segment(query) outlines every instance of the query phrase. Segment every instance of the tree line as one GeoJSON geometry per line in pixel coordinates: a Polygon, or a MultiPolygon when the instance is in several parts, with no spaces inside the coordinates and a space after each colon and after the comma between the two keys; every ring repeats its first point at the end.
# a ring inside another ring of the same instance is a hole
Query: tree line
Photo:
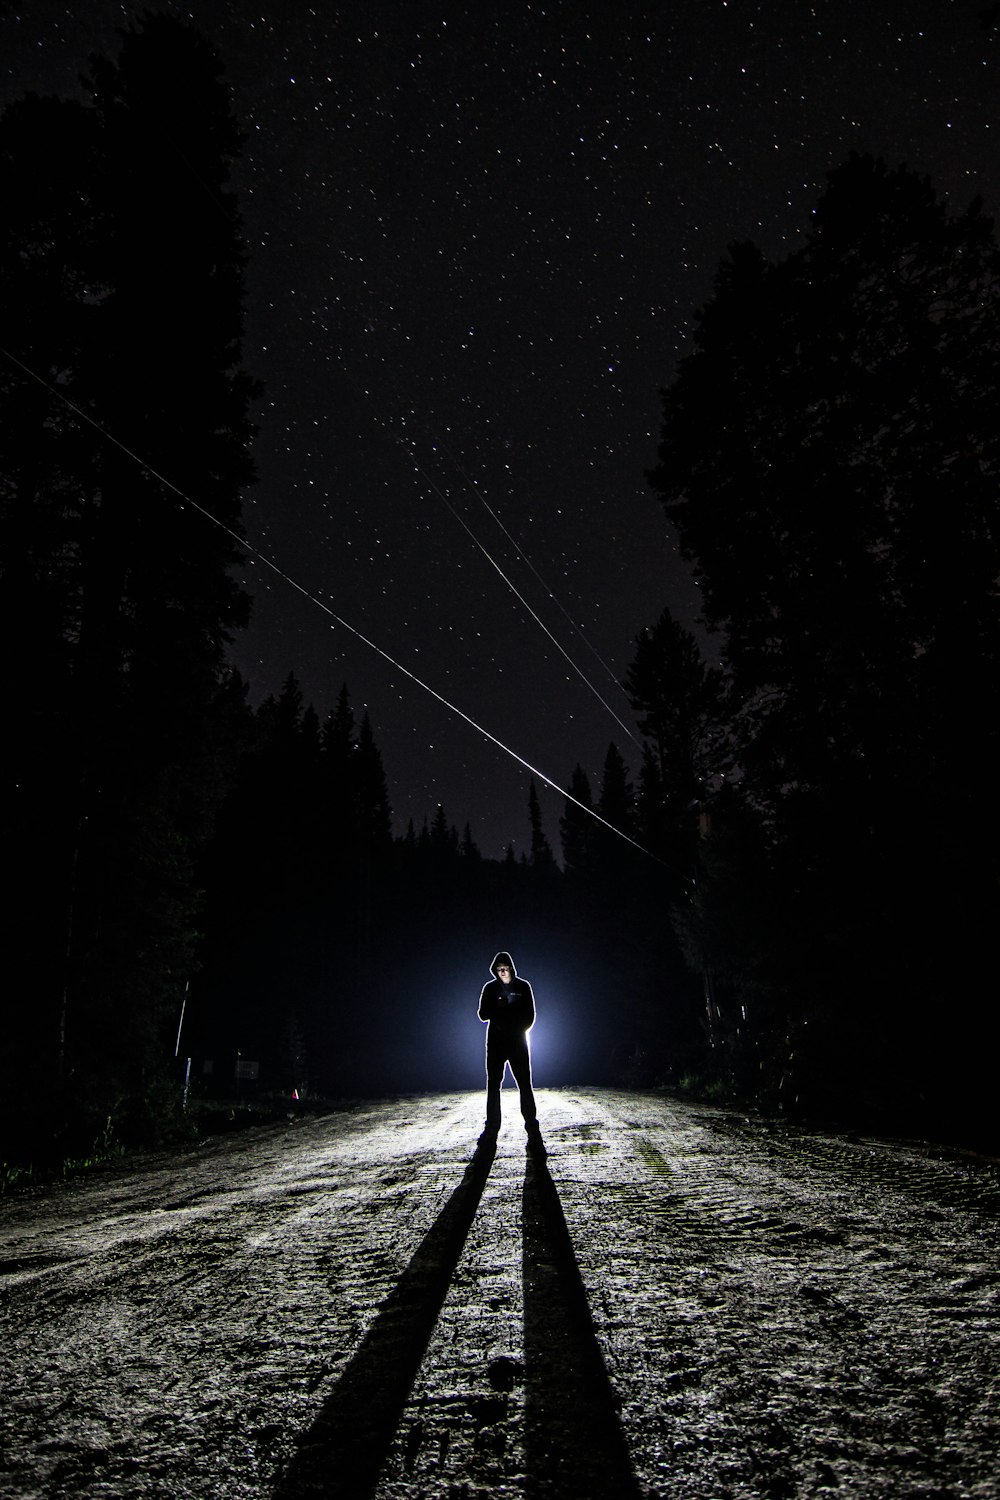
{"type": "Polygon", "coordinates": [[[7,1155],[59,1152],[102,1133],[145,1140],[177,1107],[175,1049],[196,1059],[195,1091],[225,1092],[242,1062],[258,1064],[257,1087],[290,1096],[468,1084],[468,1058],[449,1037],[450,975],[504,934],[552,954],[567,989],[561,1077],[680,1086],[802,1115],[965,1130],[989,1128],[984,1048],[997,877],[996,725],[998,253],[992,224],[978,204],[955,214],[917,173],[855,156],[832,174],[800,250],[775,263],[747,244],[730,248],[664,403],[660,452],[650,480],[698,577],[713,661],[668,611],[639,632],[626,682],[644,748],[636,783],[612,744],[597,787],[575,767],[554,852],[545,837],[535,785],[527,788],[528,850],[489,861],[440,808],[395,837],[380,750],[345,688],[321,718],[292,677],[256,711],[225,653],[250,604],[233,579],[242,491],[252,480],[251,382],[242,365],[245,251],[229,174],[241,141],[213,50],[184,23],[152,15],[124,34],[118,59],[92,61],[86,103],[26,97],[0,121],[6,213],[0,237],[0,305],[7,357],[0,368],[0,578],[12,712],[4,799],[14,883],[6,908],[19,977],[0,1077],[7,1155]],[[202,498],[230,533],[194,516],[160,478],[202,498]]]}
{"type": "Polygon", "coordinates": [[[998,890],[997,725],[993,705],[998,663],[998,395],[1000,391],[1000,262],[993,225],[978,202],[953,213],[920,174],[855,155],[831,174],[801,249],[774,264],[751,245],[733,246],[695,323],[694,348],[663,395],[662,441],[651,481],[700,580],[704,621],[721,640],[720,690],[697,746],[705,789],[696,889],[676,913],[686,949],[708,975],[711,1071],[768,1102],[883,1122],[996,1132],[984,1039],[990,1028],[992,951],[998,890]]]}
{"type": "Polygon", "coordinates": [[[682,1024],[669,1006],[654,1025],[651,987],[673,974],[675,986],[690,987],[676,936],[665,917],[668,891],[662,864],[640,855],[582,809],[590,805],[613,827],[636,826],[636,800],[624,759],[610,744],[596,797],[580,766],[572,780],[581,807],[567,801],[557,857],[544,832],[537,787],[531,780],[525,804],[531,838],[519,855],[512,842],[501,860],[483,858],[467,825],[460,833],[443,806],[393,838],[383,763],[366,714],[357,723],[346,685],[324,718],[305,702],[293,674],[249,719],[244,753],[201,871],[207,898],[203,965],[192,987],[184,1050],[211,1071],[199,1080],[206,1094],[231,1089],[236,1062],[261,1063],[258,1082],[291,1097],[479,1084],[483,1043],[474,1007],[501,936],[517,952],[542,954],[566,999],[559,1055],[548,1060],[548,1081],[654,1077],[651,1030],[667,1035],[682,1024]]]}
{"type": "Polygon", "coordinates": [[[0,593],[11,711],[4,804],[13,887],[6,902],[9,962],[16,965],[0,1079],[7,1140],[31,1142],[54,1121],[59,1144],[123,1122],[159,1089],[164,1031],[199,953],[198,862],[234,764],[242,693],[226,666],[226,643],[248,617],[249,600],[232,578],[239,547],[163,487],[161,474],[238,532],[242,489],[253,477],[249,404],[253,386],[242,368],[244,250],[236,199],[226,184],[241,141],[215,54],[193,28],[153,15],[124,34],[118,60],[92,59],[86,103],[28,96],[5,111],[0,132],[5,211],[0,230],[0,421],[0,593]]]}

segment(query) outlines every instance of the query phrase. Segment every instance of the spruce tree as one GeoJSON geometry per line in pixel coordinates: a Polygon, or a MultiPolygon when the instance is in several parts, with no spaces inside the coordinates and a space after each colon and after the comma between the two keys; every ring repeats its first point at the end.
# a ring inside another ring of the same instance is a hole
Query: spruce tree
{"type": "Polygon", "coordinates": [[[728,745],[722,744],[722,673],[707,666],[695,638],[665,609],[654,626],[638,635],[635,654],[625,679],[625,687],[638,718],[644,744],[638,803],[639,828],[648,847],[673,867],[679,880],[690,876],[697,836],[697,806],[707,795],[706,784],[714,773],[729,768],[728,745]]]}
{"type": "Polygon", "coordinates": [[[564,866],[566,873],[575,876],[592,870],[596,822],[588,810],[593,808],[593,796],[589,779],[583,767],[578,763],[574,768],[568,788],[572,799],[566,800],[560,823],[560,832],[564,866]]]}
{"type": "Polygon", "coordinates": [[[991,702],[1000,654],[1000,541],[994,519],[1000,466],[1000,250],[979,203],[953,213],[922,176],[854,156],[831,175],[801,250],[774,264],[752,246],[735,246],[719,271],[712,300],[697,316],[694,351],[665,395],[660,462],[651,479],[700,577],[705,619],[724,634],[724,660],[735,692],[730,728],[744,788],[770,839],[773,904],[784,912],[784,951],[771,957],[771,977],[783,973],[796,1056],[815,1056],[814,1078],[835,1065],[854,1077],[856,1094],[876,1099],[890,1066],[902,1096],[930,1098],[943,1059],[946,1089],[954,1089],[975,1055],[976,1009],[998,874],[1000,804],[991,779],[969,769],[994,764],[1000,744],[991,702]]]}
{"type": "MultiPolygon", "coordinates": [[[[47,621],[37,637],[45,675],[25,680],[25,713],[13,754],[21,769],[12,820],[17,851],[33,871],[28,916],[33,947],[55,958],[38,969],[32,1028],[22,1044],[33,1061],[29,1075],[61,1073],[78,1107],[96,1118],[147,1092],[161,1057],[174,1008],[197,961],[196,856],[209,832],[227,778],[225,642],[246,617],[248,603],[230,574],[238,545],[179,500],[154,470],[238,532],[241,489],[251,480],[248,378],[240,370],[243,303],[241,228],[227,178],[239,141],[216,56],[196,32],[179,22],[153,16],[125,33],[119,60],[93,62],[88,106],[30,99],[10,110],[0,126],[5,208],[2,259],[5,332],[13,352],[51,387],[47,392],[12,365],[3,374],[13,421],[0,435],[0,523],[7,543],[2,584],[7,616],[47,621]],[[39,143],[44,142],[46,170],[37,172],[39,143]],[[97,425],[74,414],[64,396],[97,425]]],[[[21,1048],[14,1046],[12,1073],[25,1077],[21,1048]]]]}
{"type": "Polygon", "coordinates": [[[529,818],[531,833],[531,841],[530,864],[535,872],[544,876],[552,873],[555,868],[555,860],[544,829],[535,779],[531,777],[529,787],[529,818]]]}

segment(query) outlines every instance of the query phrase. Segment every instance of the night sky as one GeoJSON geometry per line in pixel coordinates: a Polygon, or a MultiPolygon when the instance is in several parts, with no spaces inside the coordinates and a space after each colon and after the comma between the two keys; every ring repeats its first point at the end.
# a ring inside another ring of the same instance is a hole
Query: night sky
{"type": "MultiPolygon", "coordinates": [[[[259,483],[245,501],[248,537],[298,583],[553,780],[566,784],[578,760],[597,784],[610,738],[637,767],[634,722],[619,686],[638,632],[668,605],[689,625],[698,617],[697,592],[643,475],[655,458],[660,386],[669,382],[727,244],[749,238],[777,257],[799,244],[827,171],[857,149],[925,171],[958,209],[979,193],[992,213],[1000,211],[1000,109],[995,42],[979,21],[982,0],[918,3],[687,0],[683,3],[427,4],[404,0],[271,6],[210,2],[166,10],[189,17],[219,48],[248,143],[236,177],[250,253],[245,364],[266,388],[257,413],[259,483]],[[511,590],[506,577],[574,661],[572,666],[511,590]]],[[[233,655],[258,701],[293,671],[321,715],[347,681],[358,713],[366,705],[384,757],[398,830],[438,806],[490,856],[528,844],[528,773],[259,563],[247,569],[256,613],[233,655]]],[[[75,96],[88,53],[117,51],[114,30],[145,8],[96,0],[0,7],[2,100],[29,90],[75,96]]],[[[541,792],[548,833],[557,844],[561,796],[541,792]]]]}

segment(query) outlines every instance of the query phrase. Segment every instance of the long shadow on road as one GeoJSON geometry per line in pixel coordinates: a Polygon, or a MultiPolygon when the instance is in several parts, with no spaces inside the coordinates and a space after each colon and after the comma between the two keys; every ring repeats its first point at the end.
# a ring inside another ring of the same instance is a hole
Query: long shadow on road
{"type": "MultiPolygon", "coordinates": [[[[617,1404],[595,1334],[587,1298],[556,1187],[541,1154],[528,1155],[522,1195],[526,1494],[530,1500],[639,1499],[618,1414],[617,1404]]],[[[495,1142],[481,1142],[463,1177],[421,1243],[311,1427],[305,1432],[275,1491],[275,1500],[303,1500],[320,1496],[367,1500],[374,1492],[479,1205],[495,1154],[495,1142]]]]}
{"type": "Polygon", "coordinates": [[[373,1493],[441,1309],[484,1189],[495,1155],[495,1142],[482,1142],[465,1170],[465,1175],[422,1240],[396,1286],[292,1458],[275,1492],[276,1500],[299,1500],[320,1495],[361,1500],[373,1493]]]}
{"type": "Polygon", "coordinates": [[[529,1155],[522,1197],[525,1384],[526,1494],[533,1500],[552,1500],[611,1497],[617,1500],[638,1500],[639,1492],[632,1469],[618,1414],[618,1405],[595,1334],[591,1313],[556,1187],[542,1157],[529,1155]]]}

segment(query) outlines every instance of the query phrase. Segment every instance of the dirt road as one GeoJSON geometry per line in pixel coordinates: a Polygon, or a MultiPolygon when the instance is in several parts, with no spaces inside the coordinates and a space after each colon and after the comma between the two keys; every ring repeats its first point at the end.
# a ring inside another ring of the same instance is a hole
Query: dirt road
{"type": "Polygon", "coordinates": [[[0,1203],[0,1496],[22,1497],[359,1497],[705,1497],[994,1497],[1000,1495],[1000,1184],[995,1168],[919,1147],[805,1132],[644,1094],[570,1088],[538,1092],[548,1159],[528,1157],[510,1092],[497,1149],[473,1153],[481,1119],[479,1094],[389,1101],[140,1162],[0,1203]]]}

